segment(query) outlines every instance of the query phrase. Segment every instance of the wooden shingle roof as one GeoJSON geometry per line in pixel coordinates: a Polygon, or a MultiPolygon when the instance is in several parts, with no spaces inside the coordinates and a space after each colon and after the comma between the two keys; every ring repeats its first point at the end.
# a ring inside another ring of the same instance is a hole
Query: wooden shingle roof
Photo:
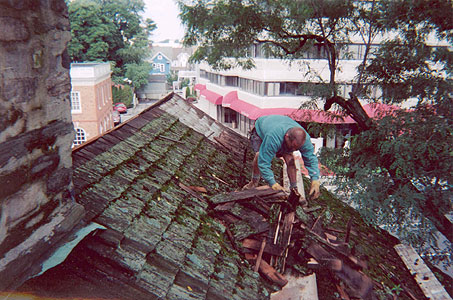
{"type": "MultiPolygon", "coordinates": [[[[269,294],[253,271],[243,266],[240,259],[223,236],[225,227],[208,215],[209,203],[201,197],[194,197],[180,186],[202,186],[216,193],[229,190],[244,183],[246,179],[240,177],[244,152],[248,142],[230,129],[221,125],[173,93],[136,117],[100,137],[74,150],[73,156],[75,199],[86,208],[85,223],[95,222],[107,228],[93,233],[80,243],[64,263],[50,272],[72,273],[65,283],[72,287],[74,295],[83,296],[85,287],[91,297],[127,299],[264,299],[269,294]]],[[[66,297],[61,281],[56,288],[66,297]]]]}
{"type": "MultiPolygon", "coordinates": [[[[246,183],[249,176],[251,156],[247,139],[217,122],[175,94],[171,94],[134,118],[94,140],[75,149],[73,155],[75,200],[86,208],[85,224],[97,223],[106,228],[96,230],[82,240],[63,263],[25,284],[22,290],[53,297],[71,297],[115,299],[199,299],[242,300],[269,299],[271,293],[281,287],[253,270],[253,239],[274,239],[266,234],[275,230],[275,214],[272,207],[282,199],[280,195],[265,191],[253,191],[254,195],[234,191],[246,183]]],[[[336,260],[326,249],[344,258],[348,246],[354,251],[349,260],[366,257],[367,267],[357,263],[343,267],[343,271],[321,270],[318,277],[319,300],[337,299],[340,277],[364,275],[379,293],[395,284],[380,265],[385,265],[418,298],[421,294],[392,247],[399,241],[385,233],[367,226],[353,209],[334,199],[324,190],[319,200],[310,206],[320,208],[307,213],[299,210],[294,215],[293,238],[285,259],[287,270],[300,275],[307,275],[314,272],[309,267],[309,257],[314,257],[323,262],[336,260]],[[329,242],[336,231],[341,233],[338,238],[349,241],[344,251],[329,242]]],[[[271,252],[281,262],[280,251],[267,247],[262,255],[265,260],[271,252]]],[[[342,278],[346,283],[354,285],[354,280],[342,278]]],[[[412,299],[403,293],[400,299],[412,299]]]]}

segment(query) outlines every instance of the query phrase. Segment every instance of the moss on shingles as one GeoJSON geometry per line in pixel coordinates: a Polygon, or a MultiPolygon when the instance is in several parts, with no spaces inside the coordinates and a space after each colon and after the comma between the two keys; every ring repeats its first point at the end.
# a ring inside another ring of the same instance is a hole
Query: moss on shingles
{"type": "Polygon", "coordinates": [[[156,153],[161,154],[158,156],[162,157],[163,154],[167,152],[168,148],[172,146],[174,142],[167,140],[159,138],[156,138],[153,142],[149,144],[146,148],[156,153]]]}
{"type": "Polygon", "coordinates": [[[176,182],[171,182],[165,191],[162,191],[162,196],[167,198],[168,200],[169,201],[175,203],[179,203],[183,201],[186,196],[186,192],[181,189],[176,182]]]}
{"type": "Polygon", "coordinates": [[[129,159],[128,163],[123,167],[129,170],[131,172],[133,172],[137,174],[142,174],[153,164],[143,158],[138,154],[136,153],[137,154],[129,159]]]}
{"type": "Polygon", "coordinates": [[[152,173],[149,172],[149,176],[156,182],[163,187],[166,183],[168,181],[173,177],[176,171],[177,170],[164,170],[158,167],[152,170],[152,173]]]}
{"type": "Polygon", "coordinates": [[[91,189],[85,191],[81,194],[90,193],[98,194],[102,199],[108,199],[111,201],[121,196],[121,195],[127,188],[127,186],[121,185],[116,184],[117,180],[111,175],[107,175],[102,178],[99,182],[93,185],[91,189]]]}
{"type": "Polygon", "coordinates": [[[197,228],[200,223],[200,216],[193,211],[188,209],[184,207],[179,207],[176,211],[174,217],[174,221],[184,226],[189,227],[193,227],[197,228]]]}
{"type": "Polygon", "coordinates": [[[158,218],[173,219],[176,210],[177,210],[179,203],[174,201],[171,201],[166,197],[158,193],[152,195],[151,199],[145,203],[145,205],[143,209],[143,213],[149,217],[158,218]]]}
{"type": "Polygon", "coordinates": [[[175,154],[175,152],[170,151],[165,153],[165,157],[163,157],[155,163],[157,164],[155,165],[159,165],[159,167],[172,173],[176,173],[184,163],[184,157],[175,154]]]}
{"type": "MultiPolygon", "coordinates": [[[[226,182],[230,185],[229,190],[237,188],[239,184],[238,183],[241,171],[243,170],[241,158],[233,159],[219,159],[219,157],[223,157],[223,155],[219,155],[219,151],[216,151],[211,154],[209,162],[210,167],[208,172],[212,175],[213,174],[222,181],[226,182]]],[[[221,191],[225,191],[229,188],[225,188],[225,189],[221,191]]]]}
{"type": "Polygon", "coordinates": [[[153,163],[160,159],[161,158],[163,154],[161,151],[155,150],[149,147],[143,147],[136,155],[140,157],[149,163],[153,163]]]}
{"type": "Polygon", "coordinates": [[[192,247],[193,241],[195,238],[194,232],[195,233],[198,226],[185,226],[185,224],[181,224],[177,222],[172,222],[166,231],[162,234],[163,240],[170,241],[179,247],[183,247],[188,250],[192,247]]]}
{"type": "Polygon", "coordinates": [[[217,151],[216,147],[212,144],[213,143],[206,138],[201,142],[200,142],[197,148],[198,153],[208,161],[211,154],[217,151]]]}
{"type": "Polygon", "coordinates": [[[186,133],[185,140],[188,142],[192,142],[192,144],[197,144],[202,140],[206,139],[204,135],[201,134],[194,130],[191,130],[186,133]]]}
{"type": "Polygon", "coordinates": [[[150,199],[151,199],[156,192],[160,189],[160,186],[156,185],[156,184],[149,180],[148,176],[145,174],[141,174],[143,175],[138,176],[135,181],[133,185],[129,191],[132,195],[145,202],[145,203],[150,199]]]}
{"type": "Polygon", "coordinates": [[[179,148],[181,147],[173,147],[172,149],[168,149],[170,150],[164,155],[169,158],[168,160],[172,162],[172,164],[176,165],[179,167],[183,164],[187,157],[191,155],[192,152],[190,151],[184,151],[179,148]]]}
{"type": "MultiPolygon", "coordinates": [[[[118,157],[121,161],[124,161],[128,159],[136,153],[139,148],[135,146],[133,148],[132,145],[134,143],[128,142],[128,139],[127,139],[115,145],[107,152],[105,152],[99,156],[100,158],[104,154],[107,156],[113,154],[118,157]]],[[[108,159],[108,157],[105,158],[108,159]]]]}
{"type": "Polygon", "coordinates": [[[166,296],[166,299],[179,300],[203,300],[205,299],[205,295],[204,291],[201,293],[189,286],[181,287],[183,286],[173,285],[168,292],[166,296]]]}
{"type": "Polygon", "coordinates": [[[178,121],[177,120],[176,118],[168,114],[163,114],[158,118],[154,118],[141,128],[140,131],[147,135],[146,136],[150,137],[154,137],[161,134],[166,131],[169,126],[174,123],[178,121]]]}
{"type": "Polygon", "coordinates": [[[162,133],[162,135],[164,135],[169,138],[173,139],[177,141],[180,141],[184,135],[186,135],[187,132],[192,130],[180,122],[176,122],[171,125],[165,133],[162,133]]]}
{"type": "Polygon", "coordinates": [[[128,228],[132,221],[135,216],[129,208],[119,207],[115,204],[109,206],[103,210],[102,214],[95,219],[95,222],[107,227],[115,230],[121,232],[126,228],[128,228]]]}
{"type": "Polygon", "coordinates": [[[218,244],[220,252],[220,247],[226,243],[224,234],[226,227],[219,222],[213,218],[206,214],[201,216],[200,225],[197,235],[202,238],[208,241],[212,241],[214,243],[218,244]]]}
{"type": "MultiPolygon", "coordinates": [[[[146,167],[140,166],[136,169],[142,171],[152,163],[156,161],[164,155],[167,148],[173,144],[173,142],[154,138],[162,131],[168,131],[163,124],[170,126],[176,122],[176,119],[171,118],[172,122],[168,123],[162,123],[156,119],[152,121],[139,130],[133,135],[115,145],[108,151],[99,154],[93,159],[75,170],[75,174],[79,174],[83,173],[92,174],[90,180],[92,183],[96,183],[104,176],[121,168],[125,165],[132,163],[136,160],[146,165],[146,167]],[[152,127],[153,131],[146,131],[152,127]]],[[[164,120],[170,120],[168,115],[164,120]]]]}
{"type": "Polygon", "coordinates": [[[128,164],[120,168],[111,175],[117,179],[118,179],[118,182],[125,185],[126,184],[130,185],[138,177],[144,172],[139,169],[136,169],[130,166],[132,165],[128,164]]]}
{"type": "Polygon", "coordinates": [[[229,300],[233,299],[233,292],[236,290],[237,276],[239,269],[236,261],[236,257],[226,256],[222,253],[217,256],[214,271],[211,276],[210,285],[211,290],[208,290],[208,296],[211,296],[212,299],[220,299],[229,300]]]}
{"type": "Polygon", "coordinates": [[[150,124],[151,127],[150,127],[153,132],[157,132],[158,134],[162,134],[166,132],[170,126],[171,127],[175,122],[178,122],[178,119],[171,115],[167,113],[162,113],[159,117],[152,120],[150,124]]]}
{"type": "Polygon", "coordinates": [[[168,238],[163,238],[156,246],[155,251],[149,256],[148,260],[151,264],[158,265],[163,268],[175,273],[181,268],[184,263],[188,249],[183,243],[182,239],[173,241],[168,238]]]}
{"type": "Polygon", "coordinates": [[[249,223],[241,220],[230,225],[229,228],[234,237],[234,239],[238,241],[248,237],[249,236],[257,233],[257,231],[252,227],[251,227],[249,223]]]}
{"type": "Polygon", "coordinates": [[[166,271],[159,266],[157,266],[146,263],[141,271],[137,277],[137,281],[140,286],[143,286],[153,294],[151,295],[155,295],[155,299],[165,299],[166,294],[170,287],[173,283],[176,274],[171,272],[166,271]]]}
{"type": "MultiPolygon", "coordinates": [[[[150,135],[147,134],[141,130],[137,130],[135,134],[131,136],[124,140],[124,142],[129,143],[128,147],[130,147],[136,151],[148,144],[150,141],[150,135]]],[[[155,137],[151,137],[152,139],[155,137]]]]}
{"type": "Polygon", "coordinates": [[[97,182],[102,178],[102,172],[101,174],[93,171],[90,167],[91,166],[91,162],[90,162],[74,170],[74,176],[79,178],[83,178],[87,181],[92,183],[97,182]]]}

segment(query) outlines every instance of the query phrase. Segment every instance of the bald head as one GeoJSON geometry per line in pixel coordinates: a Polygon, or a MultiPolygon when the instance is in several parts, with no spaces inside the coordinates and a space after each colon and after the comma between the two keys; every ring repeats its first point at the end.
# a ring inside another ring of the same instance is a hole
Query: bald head
{"type": "Polygon", "coordinates": [[[287,145],[290,150],[295,151],[299,149],[305,143],[306,135],[305,131],[302,128],[298,127],[293,127],[289,129],[285,135],[285,141],[287,145]]]}

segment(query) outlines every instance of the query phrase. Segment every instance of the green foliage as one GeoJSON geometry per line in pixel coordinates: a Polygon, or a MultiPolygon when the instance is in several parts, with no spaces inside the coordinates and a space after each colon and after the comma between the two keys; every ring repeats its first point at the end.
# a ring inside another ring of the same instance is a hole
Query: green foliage
{"type": "Polygon", "coordinates": [[[429,241],[434,241],[434,229],[439,224],[427,219],[430,212],[442,215],[448,213],[451,208],[452,193],[450,187],[453,178],[453,167],[451,160],[453,151],[452,118],[448,118],[452,113],[451,104],[443,107],[441,112],[432,106],[420,106],[416,110],[400,112],[396,115],[383,118],[378,124],[379,130],[367,130],[353,137],[350,149],[338,149],[329,154],[327,150],[322,151],[320,160],[337,174],[339,191],[346,193],[348,199],[371,224],[383,225],[403,239],[418,247],[427,247],[429,241]]]}
{"type": "MultiPolygon", "coordinates": [[[[121,83],[127,72],[139,73],[135,70],[147,68],[143,61],[149,54],[148,46],[149,42],[148,38],[151,32],[157,26],[149,19],[143,20],[140,14],[144,9],[144,0],[75,0],[70,2],[68,6],[71,29],[71,40],[68,47],[68,52],[72,61],[82,62],[93,61],[114,62],[113,79],[116,83],[121,83]]],[[[143,84],[140,76],[130,76],[133,86],[137,88],[143,84]]]]}
{"type": "Polygon", "coordinates": [[[175,71],[171,70],[170,73],[169,73],[166,75],[167,83],[169,86],[172,86],[173,82],[178,80],[178,75],[175,71]]]}
{"type": "MultiPolygon", "coordinates": [[[[174,81],[175,82],[178,81],[178,74],[174,71],[172,70],[166,77],[168,86],[172,86],[174,81]]],[[[190,82],[191,81],[187,78],[185,78],[181,81],[180,86],[181,84],[180,88],[183,89],[189,86],[190,82]]],[[[188,95],[190,95],[190,93],[188,94],[186,93],[186,98],[187,96],[188,95]]],[[[185,91],[187,92],[187,90],[185,91]]]]}
{"type": "Polygon", "coordinates": [[[340,175],[344,175],[349,174],[349,170],[348,164],[344,163],[346,162],[345,156],[347,158],[349,149],[341,148],[332,148],[322,147],[318,155],[319,162],[330,170],[336,174],[340,175]]]}
{"type": "Polygon", "coordinates": [[[121,102],[125,104],[128,108],[132,107],[133,95],[133,93],[131,87],[126,85],[127,86],[112,86],[112,93],[113,103],[121,102]]]}
{"type": "Polygon", "coordinates": [[[145,62],[140,64],[134,63],[127,64],[125,65],[126,71],[125,76],[132,81],[133,84],[136,89],[138,89],[148,83],[148,79],[150,71],[151,71],[152,67],[150,63],[145,62]]]}
{"type": "Polygon", "coordinates": [[[187,98],[191,96],[191,90],[189,86],[187,86],[185,92],[185,97],[187,98]]]}

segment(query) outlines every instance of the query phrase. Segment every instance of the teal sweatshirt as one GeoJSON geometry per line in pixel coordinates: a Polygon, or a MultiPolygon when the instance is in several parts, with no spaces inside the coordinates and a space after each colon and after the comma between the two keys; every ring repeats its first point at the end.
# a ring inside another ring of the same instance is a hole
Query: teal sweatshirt
{"type": "MultiPolygon", "coordinates": [[[[271,169],[271,161],[278,153],[290,153],[283,144],[284,140],[284,136],[289,129],[293,127],[299,127],[303,129],[299,124],[288,116],[278,115],[269,115],[258,118],[255,123],[255,128],[258,135],[262,140],[259,152],[258,166],[262,177],[270,186],[276,183],[274,175],[271,169]]],[[[318,160],[314,153],[314,148],[311,142],[311,139],[307,132],[305,142],[299,150],[301,154],[304,164],[308,171],[311,180],[315,180],[319,179],[320,173],[318,165],[318,160]]]]}

